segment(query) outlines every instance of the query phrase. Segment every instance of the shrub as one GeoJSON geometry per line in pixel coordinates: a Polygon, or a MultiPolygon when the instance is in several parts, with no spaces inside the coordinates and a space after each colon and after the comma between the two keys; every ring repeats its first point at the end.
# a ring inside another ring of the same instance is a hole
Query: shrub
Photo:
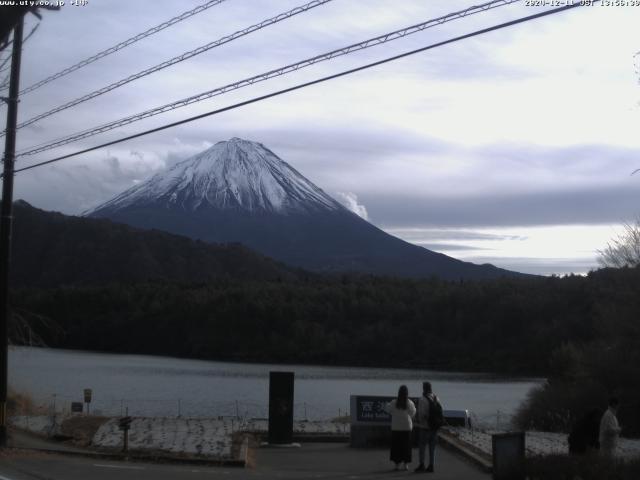
{"type": "Polygon", "coordinates": [[[557,382],[547,383],[530,391],[526,399],[517,410],[513,422],[516,427],[525,430],[532,430],[569,433],[575,421],[583,416],[590,410],[596,407],[605,408],[607,403],[607,395],[605,389],[597,383],[585,379],[574,383],[563,383],[557,382]]]}

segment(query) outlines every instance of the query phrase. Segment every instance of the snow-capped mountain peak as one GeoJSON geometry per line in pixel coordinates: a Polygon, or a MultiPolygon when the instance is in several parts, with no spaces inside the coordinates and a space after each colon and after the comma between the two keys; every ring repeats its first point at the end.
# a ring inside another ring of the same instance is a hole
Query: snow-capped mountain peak
{"type": "Polygon", "coordinates": [[[214,146],[159,173],[147,181],[133,187],[98,208],[91,213],[101,210],[117,210],[134,205],[141,206],[153,204],[195,210],[208,206],[220,209],[233,209],[254,212],[266,211],[276,213],[283,213],[325,210],[341,210],[345,208],[321,190],[262,144],[235,137],[227,141],[218,142],[214,146]]]}
{"type": "MultiPolygon", "coordinates": [[[[125,192],[87,214],[92,217],[103,218],[145,229],[157,229],[203,241],[217,243],[238,242],[265,255],[294,266],[321,272],[358,272],[398,276],[421,277],[439,276],[447,279],[470,278],[493,278],[510,273],[491,266],[472,265],[403,241],[388,234],[374,226],[334,200],[260,143],[233,138],[228,141],[220,142],[203,152],[175,165],[125,192]]],[[[351,201],[357,205],[357,198],[351,193],[351,201]]]]}

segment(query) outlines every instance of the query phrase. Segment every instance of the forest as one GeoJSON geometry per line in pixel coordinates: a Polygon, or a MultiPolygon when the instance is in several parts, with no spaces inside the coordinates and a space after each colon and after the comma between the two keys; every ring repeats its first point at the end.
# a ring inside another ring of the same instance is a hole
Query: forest
{"type": "Polygon", "coordinates": [[[405,280],[389,278],[348,276],[302,278],[295,281],[256,281],[221,279],[204,283],[150,282],[81,287],[25,288],[14,291],[12,300],[17,313],[48,346],[65,348],[167,355],[222,360],[283,362],[476,370],[528,375],[570,375],[577,352],[598,346],[614,352],[639,338],[637,320],[640,313],[640,268],[602,269],[583,277],[578,276],[449,282],[437,280],[405,280]]]}

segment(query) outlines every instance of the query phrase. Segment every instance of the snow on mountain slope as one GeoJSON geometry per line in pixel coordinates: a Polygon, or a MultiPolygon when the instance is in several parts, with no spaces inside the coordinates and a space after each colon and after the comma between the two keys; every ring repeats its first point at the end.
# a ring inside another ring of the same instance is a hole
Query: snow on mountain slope
{"type": "Polygon", "coordinates": [[[234,138],[228,141],[218,142],[212,147],[156,175],[147,181],[126,191],[87,214],[91,214],[98,210],[105,211],[119,210],[132,205],[161,204],[168,206],[179,206],[189,211],[209,206],[219,209],[232,209],[252,212],[261,211],[284,214],[326,210],[344,210],[343,206],[326,194],[289,165],[260,143],[234,138]]]}
{"type": "Polygon", "coordinates": [[[356,215],[326,194],[260,143],[233,138],[188,159],[121,194],[87,214],[91,217],[108,219],[143,229],[157,229],[211,243],[238,242],[262,254],[293,266],[320,272],[355,272],[409,277],[472,278],[492,278],[511,273],[489,266],[477,266],[410,244],[388,234],[356,215]]]}

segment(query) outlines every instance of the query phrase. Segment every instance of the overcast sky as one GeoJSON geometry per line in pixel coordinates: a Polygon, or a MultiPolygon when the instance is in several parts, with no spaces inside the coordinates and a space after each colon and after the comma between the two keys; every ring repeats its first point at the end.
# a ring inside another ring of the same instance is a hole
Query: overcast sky
{"type": "MultiPolygon", "coordinates": [[[[634,65],[634,54],[640,50],[640,7],[598,6],[582,7],[429,51],[359,73],[17,175],[15,196],[42,208],[76,215],[105,201],[135,183],[217,142],[235,136],[263,143],[317,185],[378,226],[409,241],[463,259],[533,273],[584,273],[597,266],[595,252],[640,212],[640,175],[630,175],[640,164],[640,79],[634,65]]],[[[85,129],[476,4],[473,0],[336,0],[215,49],[20,130],[17,146],[21,149],[85,129]]],[[[290,0],[229,0],[21,98],[21,121],[115,81],[304,3],[290,0]]],[[[26,86],[204,2],[159,0],[89,0],[85,6],[66,5],[58,12],[46,12],[38,30],[25,44],[21,85],[26,86]]],[[[545,10],[522,2],[428,29],[416,35],[336,59],[38,155],[18,159],[20,167],[400,53],[481,28],[545,10]]],[[[38,21],[30,16],[26,26],[27,33],[38,21]]]]}

